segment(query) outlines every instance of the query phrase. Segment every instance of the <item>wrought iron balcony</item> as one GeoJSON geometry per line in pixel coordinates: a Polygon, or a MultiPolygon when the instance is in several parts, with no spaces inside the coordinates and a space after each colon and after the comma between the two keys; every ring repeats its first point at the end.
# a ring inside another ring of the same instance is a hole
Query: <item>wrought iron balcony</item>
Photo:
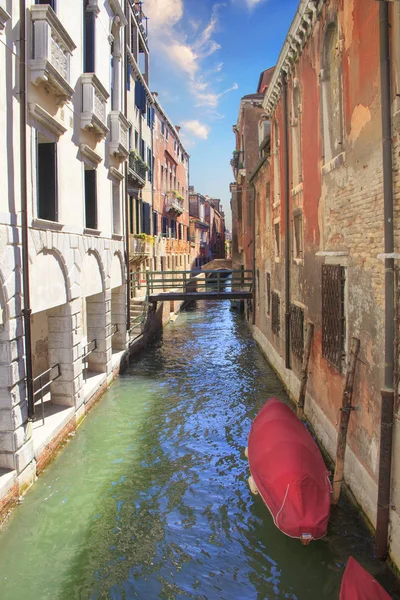
{"type": "Polygon", "coordinates": [[[121,160],[125,160],[128,156],[129,152],[128,147],[128,135],[129,123],[121,111],[111,111],[109,115],[110,121],[110,153],[121,160]]]}
{"type": "Polygon", "coordinates": [[[72,99],[74,91],[70,84],[70,57],[76,46],[53,10],[48,4],[30,6],[33,29],[32,36],[33,41],[32,48],[32,57],[30,61],[30,78],[32,83],[37,86],[44,84],[47,89],[56,95],[58,104],[62,105],[72,99]]]}
{"type": "Polygon", "coordinates": [[[94,132],[100,139],[106,136],[109,130],[106,124],[106,105],[109,95],[107,91],[94,73],[86,73],[81,76],[82,88],[82,102],[81,125],[81,129],[87,129],[94,132]]]}
{"type": "Polygon", "coordinates": [[[178,214],[182,214],[184,211],[184,198],[175,190],[169,191],[166,195],[166,211],[173,211],[178,214]]]}
{"type": "Polygon", "coordinates": [[[129,176],[137,181],[140,187],[144,187],[146,180],[146,172],[148,168],[147,164],[134,152],[130,152],[129,157],[129,176]]]}

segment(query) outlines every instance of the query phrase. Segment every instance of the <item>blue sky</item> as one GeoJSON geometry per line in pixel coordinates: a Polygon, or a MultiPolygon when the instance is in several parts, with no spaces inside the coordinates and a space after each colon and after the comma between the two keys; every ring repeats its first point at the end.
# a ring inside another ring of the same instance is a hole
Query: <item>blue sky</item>
{"type": "Polygon", "coordinates": [[[233,178],[230,164],[234,143],[232,125],[236,123],[240,98],[248,93],[255,93],[261,71],[275,64],[289,27],[297,8],[298,0],[223,0],[219,2],[211,0],[144,0],[143,9],[149,18],[150,72],[150,89],[159,93],[159,99],[173,123],[182,126],[182,139],[190,155],[190,181],[197,191],[222,200],[227,215],[227,226],[230,227],[229,184],[233,178]]]}

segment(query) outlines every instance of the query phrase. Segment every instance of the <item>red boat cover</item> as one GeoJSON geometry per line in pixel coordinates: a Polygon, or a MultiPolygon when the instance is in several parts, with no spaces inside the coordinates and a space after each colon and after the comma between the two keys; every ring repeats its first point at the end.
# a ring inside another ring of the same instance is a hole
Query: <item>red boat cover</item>
{"type": "Polygon", "coordinates": [[[391,600],[389,595],[371,575],[352,557],[350,556],[342,581],[340,596],[340,600],[391,600]]]}
{"type": "Polygon", "coordinates": [[[252,423],[248,441],[248,458],[251,473],[261,496],[273,516],[275,524],[282,532],[291,537],[306,539],[319,539],[326,534],[331,502],[331,488],[326,467],[320,452],[310,433],[290,408],[276,398],[271,398],[266,403],[252,423]]]}

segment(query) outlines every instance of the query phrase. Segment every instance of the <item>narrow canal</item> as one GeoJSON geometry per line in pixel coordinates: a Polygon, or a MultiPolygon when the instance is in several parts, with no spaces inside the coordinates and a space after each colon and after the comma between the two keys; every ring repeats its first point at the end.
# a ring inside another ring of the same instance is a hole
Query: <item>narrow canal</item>
{"type": "Polygon", "coordinates": [[[287,538],[277,530],[260,498],[251,496],[247,484],[248,470],[243,451],[252,419],[270,394],[285,399],[284,389],[250,337],[241,316],[230,310],[229,303],[201,303],[180,315],[109,390],[52,465],[42,475],[0,532],[0,600],[149,599],[241,600],[288,599],[311,600],[338,599],[341,578],[350,553],[357,558],[397,597],[391,574],[373,558],[372,542],[354,510],[345,506],[333,512],[328,537],[305,548],[298,541],[287,538]]]}

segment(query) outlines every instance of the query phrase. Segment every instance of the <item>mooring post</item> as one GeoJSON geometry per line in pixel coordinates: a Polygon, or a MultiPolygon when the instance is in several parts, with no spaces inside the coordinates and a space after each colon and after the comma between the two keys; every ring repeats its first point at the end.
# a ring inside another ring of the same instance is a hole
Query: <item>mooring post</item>
{"type": "Polygon", "coordinates": [[[302,367],[300,381],[300,389],[298,402],[297,409],[297,414],[300,419],[304,419],[304,409],[308,376],[308,367],[311,350],[312,341],[314,330],[314,325],[312,322],[308,322],[307,329],[307,334],[303,358],[303,362],[302,367]]]}
{"type": "Polygon", "coordinates": [[[346,374],[346,380],[342,398],[342,406],[340,410],[340,421],[337,442],[335,469],[333,481],[333,487],[332,504],[336,505],[339,501],[344,472],[344,466],[346,447],[347,434],[351,410],[353,410],[352,401],[354,386],[354,379],[356,366],[360,348],[360,340],[353,337],[349,361],[346,374]]]}

